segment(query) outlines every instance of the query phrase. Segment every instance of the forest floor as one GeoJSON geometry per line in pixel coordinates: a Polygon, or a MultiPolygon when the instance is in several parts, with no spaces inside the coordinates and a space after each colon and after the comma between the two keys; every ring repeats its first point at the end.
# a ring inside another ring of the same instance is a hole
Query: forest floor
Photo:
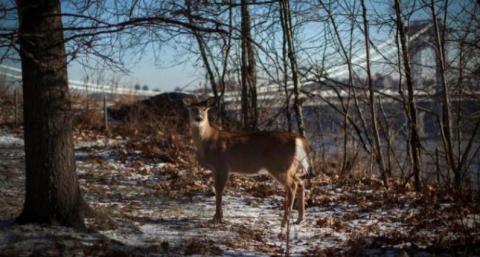
{"type": "MultiPolygon", "coordinates": [[[[13,220],[19,213],[23,204],[24,188],[24,155],[21,131],[4,128],[0,128],[0,256],[178,256],[189,255],[212,256],[283,256],[285,252],[285,231],[280,228],[282,210],[283,190],[279,185],[267,176],[248,178],[233,176],[227,187],[224,199],[224,212],[225,224],[214,225],[209,222],[214,213],[214,196],[210,174],[198,168],[188,168],[144,157],[141,151],[128,149],[128,138],[109,138],[99,135],[75,134],[77,171],[84,197],[99,215],[97,219],[87,219],[87,231],[81,232],[62,227],[51,227],[40,225],[14,225],[13,220]]],[[[394,183],[387,191],[376,178],[341,178],[319,175],[307,182],[307,199],[306,217],[303,223],[291,226],[290,241],[290,256],[480,256],[480,214],[478,195],[470,197],[476,200],[459,200],[446,193],[429,186],[420,194],[394,183]]]]}

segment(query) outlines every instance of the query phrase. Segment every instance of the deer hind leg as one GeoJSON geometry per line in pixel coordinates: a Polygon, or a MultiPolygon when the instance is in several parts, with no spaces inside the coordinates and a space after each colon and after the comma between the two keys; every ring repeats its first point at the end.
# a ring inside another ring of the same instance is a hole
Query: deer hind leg
{"type": "Polygon", "coordinates": [[[296,193],[297,195],[297,203],[298,213],[298,217],[295,223],[296,224],[300,224],[304,217],[305,206],[304,193],[304,184],[302,180],[296,176],[294,176],[294,180],[296,181],[297,187],[296,193]]]}
{"type": "Polygon", "coordinates": [[[283,219],[281,225],[281,227],[285,227],[286,224],[289,220],[293,206],[295,198],[295,193],[297,189],[297,185],[296,183],[288,173],[280,176],[276,176],[276,178],[279,182],[283,184],[285,188],[286,194],[284,205],[284,214],[283,219]]]}
{"type": "Polygon", "coordinates": [[[216,224],[221,223],[223,223],[223,221],[222,198],[224,189],[228,180],[229,175],[228,170],[224,169],[220,170],[216,170],[214,174],[215,186],[216,207],[216,211],[214,216],[212,220],[212,222],[216,224]]]}

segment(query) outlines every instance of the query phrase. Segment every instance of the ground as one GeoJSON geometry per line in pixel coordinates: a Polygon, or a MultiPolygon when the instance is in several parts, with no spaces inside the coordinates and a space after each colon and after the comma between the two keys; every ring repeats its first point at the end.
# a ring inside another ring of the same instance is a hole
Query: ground
{"type": "MultiPolygon", "coordinates": [[[[188,166],[162,162],[154,158],[145,158],[142,151],[129,149],[129,138],[75,133],[77,166],[77,171],[84,197],[99,215],[96,219],[87,219],[88,231],[79,232],[68,228],[37,225],[14,225],[13,220],[21,210],[24,192],[24,157],[21,130],[2,128],[0,132],[0,256],[180,256],[187,255],[216,256],[283,256],[286,250],[286,231],[280,228],[283,189],[267,176],[253,178],[232,177],[224,198],[225,224],[215,225],[210,223],[215,207],[211,181],[209,173],[192,165],[188,166]]],[[[473,200],[459,200],[446,193],[438,193],[438,189],[427,187],[423,193],[415,193],[407,186],[395,185],[386,190],[376,178],[347,178],[329,177],[321,174],[307,181],[307,200],[306,218],[302,224],[291,226],[289,241],[289,255],[294,256],[480,256],[480,215],[478,203],[473,200]]]]}

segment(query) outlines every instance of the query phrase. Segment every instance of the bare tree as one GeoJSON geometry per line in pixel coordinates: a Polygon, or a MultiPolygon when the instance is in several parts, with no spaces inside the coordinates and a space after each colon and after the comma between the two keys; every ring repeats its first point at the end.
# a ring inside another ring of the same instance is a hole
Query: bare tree
{"type": "MultiPolygon", "coordinates": [[[[217,121],[221,123],[226,118],[225,114],[224,97],[227,72],[228,72],[228,60],[230,56],[230,51],[232,46],[233,14],[233,7],[228,7],[228,34],[220,35],[220,39],[210,36],[215,41],[220,41],[219,46],[215,47],[210,46],[208,40],[208,35],[205,36],[200,32],[193,28],[192,33],[197,43],[200,56],[210,82],[212,91],[216,101],[217,121]],[[215,50],[221,53],[214,53],[215,50]]],[[[192,25],[197,21],[194,19],[200,15],[194,11],[204,6],[201,2],[197,1],[193,2],[194,8],[192,8],[192,0],[185,0],[186,15],[192,25]]],[[[222,17],[216,17],[219,19],[222,17]]]]}
{"type": "Polygon", "coordinates": [[[461,187],[461,172],[458,170],[455,162],[453,145],[452,143],[451,126],[450,95],[446,77],[445,49],[444,46],[444,34],[440,30],[435,6],[436,2],[432,0],[429,5],[432,15],[432,19],[434,30],[434,40],[437,60],[439,71],[440,83],[442,87],[442,116],[441,129],[448,168],[452,170],[454,174],[454,186],[458,191],[461,187]]]}
{"type": "MultiPolygon", "coordinates": [[[[214,72],[209,61],[206,48],[207,48],[205,40],[202,36],[197,30],[193,28],[192,33],[194,36],[197,43],[201,58],[205,67],[206,72],[209,80],[211,84],[212,91],[217,103],[216,105],[218,106],[219,100],[219,88],[215,77],[214,72]]],[[[190,24],[194,25],[194,21],[192,13],[192,7],[191,0],[185,0],[186,15],[189,20],[190,24]]]]}
{"type": "MultiPolygon", "coordinates": [[[[329,19],[332,25],[336,39],[341,51],[347,65],[348,73],[348,92],[346,102],[340,97],[340,101],[342,106],[343,116],[343,153],[341,173],[343,174],[352,166],[348,164],[348,137],[349,133],[348,128],[350,112],[351,90],[354,90],[353,85],[353,71],[351,59],[351,53],[352,49],[351,45],[352,39],[352,35],[349,41],[350,43],[349,51],[347,53],[347,49],[344,44],[342,39],[336,22],[333,14],[330,8],[328,8],[322,0],[318,0],[320,4],[327,13],[329,19]]],[[[354,26],[354,21],[352,21],[350,27],[350,36],[353,32],[354,26]]],[[[361,134],[358,136],[361,137],[361,134]]]]}
{"type": "Polygon", "coordinates": [[[302,105],[300,101],[300,85],[301,87],[299,76],[297,60],[294,43],[291,13],[289,0],[280,0],[280,8],[282,12],[282,29],[284,34],[284,38],[287,42],[288,49],[287,51],[290,62],[290,66],[292,74],[293,86],[294,104],[293,108],[294,108],[296,114],[297,124],[298,130],[300,135],[305,136],[305,129],[302,105]]]}
{"type": "Polygon", "coordinates": [[[376,104],[375,97],[375,93],[372,81],[370,62],[370,43],[368,26],[367,11],[364,0],[361,0],[362,11],[362,15],[364,28],[365,48],[366,54],[366,60],[367,80],[369,92],[369,107],[371,122],[372,130],[372,134],[374,141],[374,156],[379,167],[383,182],[386,188],[388,187],[388,183],[382,151],[380,143],[380,137],[378,127],[376,104]]]}
{"type": "Polygon", "coordinates": [[[410,63],[410,59],[406,37],[405,29],[402,17],[400,0],[395,0],[394,6],[395,7],[397,30],[399,31],[400,41],[403,59],[403,65],[406,79],[408,96],[407,101],[407,105],[408,141],[409,149],[410,147],[409,155],[412,167],[415,185],[415,190],[420,191],[421,190],[420,177],[420,162],[419,158],[420,140],[418,135],[417,122],[417,113],[414,95],[414,89],[410,63]]]}

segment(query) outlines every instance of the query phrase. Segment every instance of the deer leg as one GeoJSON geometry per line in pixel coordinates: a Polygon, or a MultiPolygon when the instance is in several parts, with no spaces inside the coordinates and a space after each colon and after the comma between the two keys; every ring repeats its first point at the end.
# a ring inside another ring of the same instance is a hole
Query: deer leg
{"type": "Polygon", "coordinates": [[[296,177],[295,177],[297,181],[296,182],[298,186],[296,193],[298,194],[297,199],[298,217],[295,223],[296,224],[300,224],[304,217],[305,204],[304,199],[304,184],[302,180],[296,177]]]}
{"type": "Polygon", "coordinates": [[[221,223],[223,223],[223,221],[222,198],[223,192],[229,176],[228,171],[224,170],[219,170],[219,171],[215,173],[215,187],[216,207],[216,211],[214,216],[212,220],[212,222],[216,224],[221,223]]]}
{"type": "Polygon", "coordinates": [[[285,185],[286,192],[285,207],[283,221],[282,219],[281,227],[285,227],[286,224],[291,216],[291,213],[293,206],[295,198],[295,194],[297,187],[296,182],[290,178],[288,178],[285,185]]]}

